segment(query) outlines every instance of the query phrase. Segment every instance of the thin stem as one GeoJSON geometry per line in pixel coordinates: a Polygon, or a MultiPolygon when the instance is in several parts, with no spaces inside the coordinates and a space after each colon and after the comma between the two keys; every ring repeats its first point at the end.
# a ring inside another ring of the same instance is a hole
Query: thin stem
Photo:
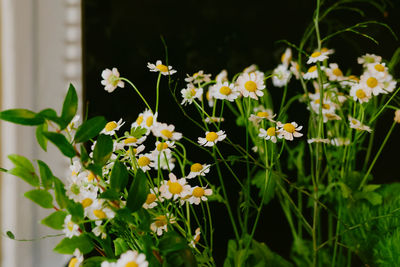
{"type": "Polygon", "coordinates": [[[156,102],[155,113],[159,112],[158,111],[159,101],[159,87],[161,76],[161,72],[159,72],[158,79],[157,78],[156,94],[156,102]]]}
{"type": "Polygon", "coordinates": [[[125,81],[129,84],[133,87],[133,88],[143,101],[149,110],[153,113],[152,109],[151,108],[145,99],[140,92],[133,83],[129,80],[125,78],[121,78],[119,79],[125,81]]]}

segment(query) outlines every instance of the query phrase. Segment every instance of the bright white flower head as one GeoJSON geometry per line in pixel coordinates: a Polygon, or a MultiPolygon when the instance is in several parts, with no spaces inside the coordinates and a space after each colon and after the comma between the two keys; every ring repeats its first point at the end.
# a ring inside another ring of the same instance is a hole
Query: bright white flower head
{"type": "Polygon", "coordinates": [[[381,57],[374,54],[369,54],[367,53],[366,55],[362,56],[357,59],[358,63],[363,65],[364,68],[365,66],[366,68],[367,64],[375,63],[379,63],[383,60],[382,59],[381,57]]]}
{"type": "Polygon", "coordinates": [[[262,90],[265,89],[265,85],[263,79],[263,75],[257,75],[257,74],[253,72],[254,73],[244,73],[239,76],[237,80],[238,87],[240,91],[244,97],[249,97],[255,99],[257,101],[259,96],[263,96],[264,94],[262,90]]]}
{"type": "Polygon", "coordinates": [[[274,143],[278,142],[277,141],[277,136],[279,133],[278,129],[275,127],[269,127],[267,130],[260,128],[258,137],[265,139],[266,140],[270,140],[274,143]]]}
{"type": "Polygon", "coordinates": [[[307,64],[315,63],[319,61],[321,62],[327,59],[328,59],[328,54],[326,52],[316,51],[312,53],[307,62],[307,64]]]}
{"type": "Polygon", "coordinates": [[[200,228],[198,228],[195,230],[195,234],[192,241],[191,241],[189,245],[194,248],[195,248],[197,243],[199,242],[200,238],[201,232],[200,228]]]}
{"type": "Polygon", "coordinates": [[[272,122],[274,122],[273,118],[276,116],[271,109],[267,109],[262,106],[258,106],[260,107],[254,108],[254,112],[257,114],[251,114],[249,118],[249,120],[256,124],[257,124],[264,119],[266,119],[272,122]]]}
{"type": "Polygon", "coordinates": [[[330,81],[338,81],[343,80],[344,76],[343,77],[343,73],[339,67],[338,64],[334,63],[330,63],[329,66],[329,68],[325,68],[324,70],[330,81]]]}
{"type": "Polygon", "coordinates": [[[291,62],[292,56],[292,50],[290,48],[286,48],[285,52],[281,55],[281,61],[283,65],[285,65],[286,69],[288,67],[290,62],[291,62]]]}
{"type": "Polygon", "coordinates": [[[372,94],[376,96],[380,94],[387,94],[387,91],[384,90],[384,79],[375,76],[368,72],[364,72],[362,76],[361,74],[360,81],[360,85],[366,89],[364,90],[369,90],[373,93],[372,94]]]}
{"type": "Polygon", "coordinates": [[[295,122],[287,123],[284,124],[278,121],[277,124],[278,129],[279,133],[278,134],[278,138],[284,138],[291,141],[293,140],[293,137],[299,137],[303,136],[303,134],[298,132],[299,131],[302,129],[302,126],[297,126],[299,125],[295,122]]]}
{"type": "Polygon", "coordinates": [[[308,139],[307,142],[307,143],[311,144],[312,143],[324,143],[329,144],[330,142],[330,140],[328,139],[314,138],[310,138],[312,139],[308,139]]]}
{"type": "Polygon", "coordinates": [[[367,69],[372,75],[377,77],[380,78],[385,78],[388,74],[388,68],[387,68],[385,63],[380,63],[376,62],[376,63],[367,64],[367,69]]]}
{"type": "Polygon", "coordinates": [[[307,80],[317,78],[318,76],[318,70],[316,65],[314,65],[310,67],[307,71],[307,73],[303,74],[303,78],[307,80]]]}
{"type": "Polygon", "coordinates": [[[212,195],[212,189],[208,189],[204,187],[201,187],[197,186],[193,188],[192,187],[191,197],[187,200],[190,204],[194,204],[196,205],[200,204],[201,201],[206,201],[209,199],[206,197],[212,195]]]}
{"type": "Polygon", "coordinates": [[[156,141],[155,145],[155,149],[152,152],[153,155],[157,155],[164,152],[168,151],[168,152],[172,151],[169,149],[174,148],[175,148],[175,145],[173,141],[165,141],[159,142],[161,141],[156,141]]]}
{"type": "Polygon", "coordinates": [[[91,220],[95,220],[95,224],[97,225],[101,225],[103,220],[107,219],[111,219],[115,217],[115,212],[106,205],[104,200],[102,199],[95,199],[93,203],[87,208],[88,212],[87,215],[91,220]]]}
{"type": "Polygon", "coordinates": [[[356,84],[352,86],[350,92],[350,96],[352,96],[355,102],[356,101],[358,100],[361,104],[362,103],[368,102],[371,98],[371,91],[364,87],[359,84],[356,84]]]}
{"type": "Polygon", "coordinates": [[[226,81],[228,81],[228,73],[225,69],[223,70],[217,75],[215,79],[217,83],[222,83],[226,81]]]}
{"type": "Polygon", "coordinates": [[[206,119],[205,117],[205,122],[209,124],[223,122],[224,120],[224,118],[220,117],[207,117],[206,119]]]}
{"type": "Polygon", "coordinates": [[[215,100],[214,93],[215,95],[215,90],[213,86],[210,86],[206,94],[206,97],[209,107],[213,107],[214,105],[215,100]]]}
{"type": "Polygon", "coordinates": [[[348,118],[350,123],[350,128],[357,129],[355,130],[362,131],[366,131],[370,133],[372,132],[372,129],[370,127],[363,124],[358,120],[349,116],[348,118]]]}
{"type": "Polygon", "coordinates": [[[359,83],[360,79],[356,76],[354,75],[350,75],[346,77],[345,77],[340,81],[340,85],[344,87],[345,86],[350,86],[350,87],[358,83],[359,83]]]}
{"type": "Polygon", "coordinates": [[[99,225],[95,227],[92,230],[92,231],[95,235],[96,236],[100,236],[102,240],[103,239],[106,239],[107,235],[107,233],[103,225],[99,225]]]}
{"type": "Polygon", "coordinates": [[[68,265],[68,267],[81,267],[83,262],[84,258],[79,249],[77,248],[76,248],[73,254],[74,256],[70,261],[68,265]]]}
{"type": "Polygon", "coordinates": [[[272,82],[275,87],[283,87],[289,83],[291,76],[291,72],[288,70],[286,65],[282,64],[281,63],[278,67],[273,70],[272,82]]]}
{"type": "Polygon", "coordinates": [[[165,215],[160,215],[156,217],[155,216],[154,222],[150,225],[150,229],[154,232],[159,236],[161,236],[165,230],[166,233],[168,230],[168,224],[171,224],[176,223],[176,218],[168,213],[165,215]]]}
{"type": "Polygon", "coordinates": [[[181,105],[192,104],[192,103],[196,98],[200,100],[202,99],[203,92],[203,88],[197,88],[192,84],[187,84],[187,88],[181,90],[181,94],[183,99],[181,103],[181,105]]]}
{"type": "MultiPolygon", "coordinates": [[[[330,98],[326,97],[325,98],[323,101],[322,108],[322,114],[324,118],[324,123],[328,121],[329,120],[336,119],[335,112],[337,106],[330,98]]],[[[309,103],[313,111],[317,114],[319,114],[320,104],[320,98],[317,98],[309,103]]],[[[320,94],[318,93],[317,95],[319,96],[320,94]]]]}
{"type": "Polygon", "coordinates": [[[174,131],[175,127],[173,124],[169,125],[165,123],[158,123],[153,127],[152,131],[154,135],[154,136],[163,138],[165,140],[174,140],[176,141],[181,139],[182,137],[182,133],[176,132],[174,131]]]}
{"type": "Polygon", "coordinates": [[[212,90],[214,98],[223,100],[227,100],[231,102],[233,101],[240,96],[240,93],[234,85],[234,84],[227,82],[223,82],[225,83],[218,83],[212,86],[213,88],[212,90]]]}
{"type": "Polygon", "coordinates": [[[247,67],[243,70],[243,73],[251,73],[256,71],[257,69],[257,65],[253,64],[247,67]]]}
{"type": "Polygon", "coordinates": [[[63,232],[65,233],[66,237],[71,238],[74,236],[78,236],[82,233],[79,230],[79,225],[75,223],[71,220],[72,218],[72,216],[70,214],[66,216],[64,222],[64,227],[63,232]]]}
{"type": "Polygon", "coordinates": [[[121,255],[117,262],[115,263],[115,267],[148,267],[149,265],[150,264],[146,261],[146,257],[144,253],[139,253],[136,251],[131,250],[121,254],[121,255]]]}
{"type": "Polygon", "coordinates": [[[158,170],[159,166],[161,169],[168,170],[173,170],[175,166],[174,161],[175,163],[175,158],[172,157],[172,155],[171,150],[167,149],[166,149],[159,153],[154,153],[154,150],[152,154],[151,153],[152,160],[154,163],[154,169],[157,170],[158,170]]]}
{"type": "Polygon", "coordinates": [[[125,138],[119,142],[122,147],[127,146],[132,146],[136,147],[141,144],[145,141],[147,137],[145,136],[143,136],[140,138],[139,139],[133,136],[125,136],[125,138]]]}
{"type": "Polygon", "coordinates": [[[107,123],[105,127],[101,132],[102,134],[109,135],[113,135],[126,123],[122,121],[122,117],[118,122],[112,121],[107,123]]]}
{"type": "Polygon", "coordinates": [[[175,71],[177,70],[173,70],[172,67],[173,66],[169,66],[163,65],[161,60],[157,60],[156,63],[157,64],[148,63],[147,66],[148,67],[150,71],[155,72],[161,72],[161,74],[166,75],[171,75],[177,72],[175,71]]]}
{"type": "Polygon", "coordinates": [[[218,142],[224,140],[226,137],[226,135],[224,131],[221,130],[217,132],[208,132],[208,131],[204,134],[206,135],[205,138],[199,137],[198,138],[198,143],[203,146],[213,146],[218,142]]]}
{"type": "Polygon", "coordinates": [[[185,77],[185,81],[189,83],[196,83],[209,82],[211,81],[210,76],[211,78],[211,74],[204,74],[204,72],[205,71],[201,70],[195,73],[191,76],[187,74],[186,73],[187,77],[186,79],[185,77]]]}
{"type": "Polygon", "coordinates": [[[145,172],[155,167],[154,161],[152,155],[148,153],[147,154],[139,155],[136,156],[138,157],[137,160],[138,166],[145,172]]]}
{"type": "Polygon", "coordinates": [[[157,118],[158,114],[157,113],[153,114],[150,110],[146,109],[145,111],[139,114],[135,122],[133,124],[132,122],[131,128],[135,128],[139,126],[148,130],[146,134],[148,134],[152,128],[157,122],[157,118]]]}
{"type": "Polygon", "coordinates": [[[118,68],[114,68],[111,70],[107,69],[103,70],[102,74],[101,75],[103,79],[101,82],[101,84],[105,86],[105,90],[109,92],[110,93],[114,91],[117,87],[124,88],[124,83],[121,79],[120,81],[120,74],[117,69],[118,68]]]}
{"type": "Polygon", "coordinates": [[[322,48],[321,49],[321,53],[326,54],[324,55],[329,55],[334,53],[335,52],[334,49],[329,49],[325,47],[324,47],[322,48]]]}
{"type": "Polygon", "coordinates": [[[186,178],[189,179],[193,178],[197,176],[205,176],[210,170],[210,166],[211,165],[207,164],[194,163],[190,168],[190,172],[187,176],[186,178]]]}
{"type": "Polygon", "coordinates": [[[175,175],[172,173],[169,174],[169,179],[168,181],[164,180],[161,185],[159,189],[160,192],[162,197],[166,199],[171,199],[175,200],[179,198],[184,198],[189,195],[190,195],[191,189],[190,185],[188,185],[185,178],[177,179],[175,175]]]}
{"type": "Polygon", "coordinates": [[[158,194],[159,192],[157,187],[150,189],[150,193],[147,196],[145,203],[143,204],[143,208],[147,209],[151,209],[158,205],[159,200],[161,203],[164,199],[158,194]]]}
{"type": "Polygon", "coordinates": [[[383,83],[384,87],[384,90],[388,92],[389,92],[389,93],[394,91],[394,89],[396,89],[397,82],[394,80],[393,79],[392,75],[388,74],[387,74],[383,83]]]}
{"type": "Polygon", "coordinates": [[[79,126],[80,119],[80,115],[75,115],[74,117],[68,125],[67,127],[67,131],[70,132],[73,130],[77,129],[79,126]]]}

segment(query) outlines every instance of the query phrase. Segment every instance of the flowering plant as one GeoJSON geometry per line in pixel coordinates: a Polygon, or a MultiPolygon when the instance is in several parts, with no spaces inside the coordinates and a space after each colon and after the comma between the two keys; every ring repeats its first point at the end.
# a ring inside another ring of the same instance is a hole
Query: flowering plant
{"type": "Polygon", "coordinates": [[[184,113],[199,129],[197,141],[192,140],[173,125],[158,120],[160,80],[165,75],[170,80],[177,71],[160,60],[147,66],[150,71],[158,73],[154,110],[131,81],[121,76],[116,68],[103,70],[101,83],[109,93],[128,84],[136,91],[146,108],[123,134],[120,129],[127,121],[108,121],[100,116],[81,121],[77,115],[78,99],[75,89],[70,85],[60,116],[52,108],[36,112],[24,109],[5,110],[0,113],[0,118],[18,124],[36,126],[36,137],[41,148],[46,150],[49,140],[71,161],[70,175],[64,179],[56,178],[45,162],[37,160],[38,173],[30,160],[20,155],[8,156],[16,167],[3,171],[21,178],[34,187],[24,195],[43,208],[56,210],[41,222],[65,233],[65,237],[55,248],[56,253],[75,254],[68,266],[216,266],[214,251],[214,224],[210,202],[221,202],[226,208],[234,238],[228,241],[228,251],[224,266],[340,266],[351,263],[352,252],[367,264],[385,264],[391,266],[400,260],[398,244],[400,233],[398,214],[400,199],[392,193],[399,187],[395,184],[386,186],[370,183],[372,170],[396,124],[400,122],[397,93],[400,89],[391,72],[398,62],[398,52],[389,62],[376,55],[367,54],[358,58],[361,72],[346,70],[329,61],[334,49],[324,48],[326,42],[342,31],[357,32],[358,28],[375,22],[359,24],[321,38],[318,25],[321,19],[334,9],[328,7],[321,16],[318,0],[314,18],[299,46],[291,44],[282,55],[280,64],[272,71],[262,72],[253,64],[230,78],[226,69],[214,77],[201,71],[186,77],[186,88],[181,90],[181,100],[174,94],[184,113]],[[293,240],[290,261],[275,253],[255,235],[264,206],[269,204],[274,197],[278,198],[288,223],[293,240]],[[376,154],[372,154],[376,121],[389,109],[396,110],[394,121],[376,154]],[[235,117],[235,122],[246,134],[242,145],[231,140],[232,132],[223,127],[227,111],[235,117]],[[288,111],[297,100],[309,111],[309,117],[301,122],[291,121],[288,111]],[[268,83],[284,90],[278,109],[274,107],[268,83]],[[191,161],[193,145],[210,156],[201,162],[191,161]],[[303,89],[289,99],[286,93],[294,78],[303,89]],[[192,105],[199,112],[200,122],[185,112],[186,105],[192,105]],[[241,188],[239,193],[228,190],[225,184],[229,178],[241,188]],[[305,49],[306,44],[314,45],[309,38],[314,31],[316,36],[316,49],[305,49]],[[223,146],[231,146],[233,154],[226,156],[223,146]],[[233,196],[238,198],[236,208],[232,200],[233,196]],[[238,169],[246,169],[242,176],[238,169]],[[380,209],[383,202],[390,204],[380,209]],[[323,218],[329,226],[323,227],[323,218]],[[367,234],[373,228],[374,235],[367,234]]]}

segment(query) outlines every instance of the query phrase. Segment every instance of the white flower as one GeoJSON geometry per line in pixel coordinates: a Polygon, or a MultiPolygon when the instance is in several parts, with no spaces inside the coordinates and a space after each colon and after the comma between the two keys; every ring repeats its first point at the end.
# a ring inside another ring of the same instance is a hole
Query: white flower
{"type": "Polygon", "coordinates": [[[234,84],[227,82],[223,82],[225,83],[218,83],[212,86],[214,88],[210,89],[213,93],[213,97],[217,99],[226,100],[232,102],[241,95],[240,94],[240,93],[234,85],[234,84]]]}
{"type": "Polygon", "coordinates": [[[102,221],[106,219],[110,219],[114,218],[115,214],[115,212],[108,207],[103,199],[95,199],[94,202],[86,209],[88,210],[87,215],[91,220],[95,220],[95,224],[98,225],[102,224],[102,221]]]}
{"type": "Polygon", "coordinates": [[[329,66],[329,68],[325,68],[324,70],[330,81],[338,81],[343,80],[344,76],[343,77],[343,73],[338,66],[338,64],[334,63],[330,63],[329,66]]]}
{"type": "Polygon", "coordinates": [[[224,120],[224,118],[220,117],[207,117],[206,119],[205,117],[205,122],[209,124],[223,122],[224,120]]]}
{"type": "Polygon", "coordinates": [[[153,114],[150,110],[146,109],[145,111],[139,114],[135,122],[131,124],[131,129],[134,128],[141,126],[140,127],[145,128],[149,131],[146,132],[147,135],[153,127],[157,122],[157,118],[158,114],[157,113],[153,114]]]}
{"type": "Polygon", "coordinates": [[[143,204],[143,208],[147,209],[151,209],[158,205],[158,201],[162,202],[164,199],[157,193],[159,192],[157,187],[150,189],[150,193],[147,196],[145,203],[143,204]]]}
{"type": "Polygon", "coordinates": [[[208,164],[203,164],[205,165],[198,163],[194,163],[190,168],[190,172],[187,176],[186,178],[189,179],[193,178],[197,176],[205,176],[210,170],[210,165],[208,164]]]}
{"type": "Polygon", "coordinates": [[[182,137],[182,133],[176,132],[174,131],[175,127],[173,124],[169,125],[165,123],[157,123],[152,129],[154,136],[164,138],[162,139],[169,140],[174,140],[176,141],[181,139],[182,137]]]}
{"type": "Polygon", "coordinates": [[[279,133],[278,134],[278,138],[284,138],[291,141],[293,140],[293,137],[299,137],[303,136],[303,134],[298,132],[299,131],[302,129],[302,126],[297,126],[299,125],[295,122],[288,123],[282,124],[282,123],[278,121],[277,124],[279,133]]]}
{"type": "Polygon", "coordinates": [[[217,83],[222,83],[226,81],[228,81],[228,74],[226,70],[225,69],[223,70],[217,75],[215,79],[217,83]]]}
{"type": "Polygon", "coordinates": [[[298,63],[294,61],[291,61],[290,64],[291,64],[290,69],[290,71],[294,74],[296,79],[298,80],[300,77],[300,67],[298,63]]]}
{"type": "Polygon", "coordinates": [[[74,256],[70,261],[68,265],[68,267],[78,267],[82,266],[82,265],[84,258],[79,249],[77,248],[76,248],[73,254],[74,256]]]}
{"type": "Polygon", "coordinates": [[[363,67],[365,67],[368,65],[366,64],[376,63],[380,63],[382,59],[381,57],[374,54],[369,54],[367,53],[366,55],[362,56],[357,59],[358,63],[359,64],[363,64],[363,67]]]}
{"type": "Polygon", "coordinates": [[[137,154],[138,159],[137,160],[138,166],[145,172],[155,167],[153,156],[151,154],[147,153],[148,154],[138,155],[137,154]]]}
{"type": "Polygon", "coordinates": [[[78,236],[82,233],[79,230],[79,225],[71,221],[72,217],[70,214],[66,216],[64,220],[64,227],[63,232],[65,233],[66,237],[71,238],[74,236],[78,236]]]}
{"type": "Polygon", "coordinates": [[[265,89],[265,85],[263,80],[263,76],[259,75],[256,75],[256,73],[244,73],[238,77],[237,81],[238,87],[244,97],[249,97],[255,99],[257,101],[259,96],[263,96],[264,94],[262,90],[265,89]]]}
{"type": "Polygon", "coordinates": [[[102,225],[99,225],[97,226],[92,229],[92,231],[95,235],[96,236],[100,236],[102,240],[103,239],[106,239],[107,235],[106,231],[102,225]]]}
{"type": "Polygon", "coordinates": [[[172,155],[171,150],[167,149],[166,149],[158,153],[154,153],[154,150],[151,155],[151,156],[154,163],[154,169],[157,170],[158,170],[159,166],[161,169],[168,170],[173,170],[175,166],[174,161],[175,163],[175,158],[172,157],[172,155]]]}
{"type": "Polygon", "coordinates": [[[270,127],[266,130],[262,128],[259,131],[259,135],[257,135],[261,138],[264,138],[266,140],[270,140],[274,143],[278,142],[277,141],[277,134],[279,134],[279,131],[274,127],[270,127]]]}
{"type": "Polygon", "coordinates": [[[149,264],[146,260],[146,255],[142,253],[138,253],[137,251],[129,250],[121,255],[117,262],[115,263],[115,267],[147,267],[150,265],[149,264]]]}
{"type": "Polygon", "coordinates": [[[377,77],[380,78],[385,78],[388,73],[388,69],[385,64],[386,63],[381,63],[375,62],[377,63],[373,63],[367,64],[367,69],[372,75],[377,77]]]}
{"type": "Polygon", "coordinates": [[[350,123],[350,128],[357,129],[355,130],[362,131],[366,131],[370,133],[372,132],[372,129],[370,127],[363,124],[358,120],[354,118],[349,116],[348,118],[350,123]]]}
{"type": "Polygon", "coordinates": [[[364,72],[362,76],[361,74],[360,81],[360,85],[367,90],[369,90],[373,93],[372,94],[376,96],[380,94],[387,94],[387,91],[384,90],[384,79],[375,76],[368,72],[364,72]]]}
{"type": "Polygon", "coordinates": [[[203,146],[213,146],[219,141],[221,141],[225,139],[226,137],[226,135],[224,131],[221,130],[217,132],[208,132],[208,131],[204,134],[206,135],[205,138],[199,137],[198,138],[198,143],[203,146]]]}
{"type": "Polygon", "coordinates": [[[330,142],[330,140],[328,139],[314,138],[310,138],[312,139],[308,139],[307,142],[307,143],[311,144],[312,143],[324,143],[329,144],[330,142]]]}
{"type": "Polygon", "coordinates": [[[344,87],[345,86],[350,86],[350,87],[358,83],[359,83],[359,78],[357,76],[353,75],[348,75],[350,76],[345,77],[340,81],[340,85],[344,87]]]}
{"type": "Polygon", "coordinates": [[[67,130],[68,132],[72,132],[72,130],[74,130],[78,128],[78,126],[80,119],[80,115],[75,115],[74,117],[69,124],[68,123],[67,130]]]}
{"type": "Polygon", "coordinates": [[[186,79],[185,77],[185,81],[189,83],[196,83],[209,82],[211,81],[210,76],[211,78],[211,74],[204,74],[204,72],[205,71],[201,70],[195,73],[191,76],[187,74],[186,73],[187,77],[186,79]]]}
{"type": "Polygon", "coordinates": [[[206,201],[209,199],[206,197],[212,195],[212,189],[208,189],[204,187],[201,187],[197,186],[193,188],[192,187],[191,197],[187,200],[190,204],[194,204],[196,205],[200,204],[201,201],[206,201]]]}
{"type": "Polygon", "coordinates": [[[288,67],[290,62],[291,62],[292,56],[292,52],[290,48],[286,48],[285,52],[281,55],[281,61],[283,65],[285,65],[286,69],[288,67]]]}
{"type": "Polygon", "coordinates": [[[203,88],[197,88],[192,84],[187,84],[187,88],[186,89],[182,89],[181,92],[183,100],[182,99],[181,105],[192,104],[192,103],[196,98],[200,100],[202,99],[203,92],[203,88]]]}
{"type": "Polygon", "coordinates": [[[334,49],[329,49],[325,47],[321,48],[321,53],[326,54],[324,55],[329,55],[334,53],[334,49]]]}
{"type": "Polygon", "coordinates": [[[150,229],[154,232],[159,236],[161,236],[165,230],[166,233],[168,230],[168,223],[171,224],[172,224],[176,222],[176,218],[168,213],[165,215],[160,215],[155,218],[154,222],[150,225],[150,229]]]}
{"type": "Polygon", "coordinates": [[[109,135],[114,135],[116,131],[117,131],[126,123],[122,121],[122,117],[118,122],[112,121],[107,123],[105,127],[101,132],[102,134],[109,135]]]}
{"type": "Polygon", "coordinates": [[[272,122],[274,122],[273,118],[276,116],[271,109],[265,109],[265,108],[261,106],[261,108],[255,108],[255,110],[260,110],[255,113],[257,114],[251,114],[249,118],[249,120],[256,124],[257,124],[264,119],[266,119],[272,122]]]}
{"type": "Polygon", "coordinates": [[[289,83],[291,76],[291,72],[288,70],[286,65],[282,64],[281,63],[278,67],[273,70],[272,82],[275,87],[283,87],[289,83]]]}
{"type": "Polygon", "coordinates": [[[179,198],[183,198],[189,195],[190,195],[191,189],[190,185],[188,185],[185,178],[177,179],[175,175],[172,173],[169,174],[169,181],[163,180],[159,189],[160,192],[162,197],[166,199],[171,199],[175,200],[179,198]]]}
{"type": "Polygon", "coordinates": [[[214,106],[215,96],[214,98],[215,90],[213,86],[210,86],[206,94],[206,97],[209,107],[213,107],[214,106]]]}
{"type": "Polygon", "coordinates": [[[316,51],[312,53],[307,62],[307,64],[315,63],[319,61],[321,62],[325,60],[326,59],[328,59],[328,57],[327,53],[318,51],[316,51]]]}
{"type": "Polygon", "coordinates": [[[357,100],[361,103],[368,102],[371,98],[371,91],[364,87],[359,84],[356,84],[352,86],[349,94],[353,97],[354,101],[358,101],[357,100]]]}
{"type": "Polygon", "coordinates": [[[124,82],[120,80],[120,75],[116,67],[111,70],[107,69],[103,70],[102,74],[101,75],[103,79],[101,82],[101,84],[105,86],[105,90],[109,92],[110,93],[112,92],[118,87],[124,88],[124,82]]]}
{"type": "Polygon", "coordinates": [[[155,72],[161,72],[161,74],[166,75],[171,75],[177,72],[175,71],[177,70],[173,70],[172,67],[173,66],[169,66],[163,65],[161,60],[157,60],[156,63],[157,64],[148,63],[147,66],[150,70],[150,71],[155,72]]]}
{"type": "Polygon", "coordinates": [[[307,70],[307,73],[303,74],[303,78],[307,80],[317,78],[318,76],[318,70],[316,65],[312,66],[307,70]]]}
{"type": "Polygon", "coordinates": [[[152,152],[153,155],[157,155],[166,151],[171,151],[170,148],[175,148],[175,145],[173,141],[167,141],[159,142],[161,141],[156,141],[155,145],[156,147],[152,152]]]}
{"type": "Polygon", "coordinates": [[[195,248],[197,243],[199,242],[201,233],[200,228],[197,228],[195,231],[195,235],[194,235],[192,240],[189,245],[194,248],[195,248]]]}
{"type": "Polygon", "coordinates": [[[388,92],[393,92],[393,91],[396,87],[397,82],[394,80],[393,79],[392,75],[388,74],[388,76],[387,74],[383,83],[384,87],[384,90],[388,92]]]}
{"type": "Polygon", "coordinates": [[[243,73],[251,73],[256,71],[257,69],[257,65],[253,64],[247,67],[243,70],[243,73]]]}

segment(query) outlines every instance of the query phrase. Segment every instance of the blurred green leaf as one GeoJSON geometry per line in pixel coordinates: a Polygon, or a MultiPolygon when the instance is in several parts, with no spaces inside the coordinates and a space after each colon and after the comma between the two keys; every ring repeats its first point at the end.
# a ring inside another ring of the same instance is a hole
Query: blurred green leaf
{"type": "Polygon", "coordinates": [[[26,157],[19,155],[15,154],[11,154],[7,157],[13,162],[16,167],[20,167],[25,169],[30,172],[35,172],[35,170],[33,165],[26,157]]]}
{"type": "Polygon", "coordinates": [[[35,125],[39,125],[44,123],[44,119],[33,112],[29,110],[25,109],[8,109],[10,110],[5,110],[1,112],[0,113],[0,119],[14,123],[18,124],[31,126],[35,125]]]}
{"type": "Polygon", "coordinates": [[[37,141],[40,146],[43,150],[47,152],[47,140],[45,136],[42,134],[45,132],[47,132],[48,128],[48,127],[47,123],[43,123],[42,125],[37,126],[35,134],[37,141]]]}
{"type": "Polygon", "coordinates": [[[25,193],[24,196],[31,200],[40,206],[44,208],[50,209],[53,208],[53,198],[51,194],[45,190],[39,189],[34,189],[36,190],[32,190],[25,193]]]}
{"type": "Polygon", "coordinates": [[[81,158],[80,156],[81,161],[85,167],[87,164],[87,163],[89,160],[90,159],[86,149],[84,145],[82,143],[80,146],[80,150],[81,158]]]}
{"type": "Polygon", "coordinates": [[[52,132],[44,132],[43,135],[51,142],[58,147],[61,152],[66,156],[70,158],[76,156],[76,153],[74,148],[69,142],[63,134],[52,132]]]}
{"type": "Polygon", "coordinates": [[[62,230],[64,227],[64,222],[65,218],[67,215],[68,214],[64,211],[59,210],[51,214],[42,220],[41,223],[51,228],[58,230],[62,230]]]}
{"type": "Polygon", "coordinates": [[[57,203],[61,209],[65,208],[66,207],[69,200],[67,196],[66,195],[66,191],[64,187],[64,185],[58,178],[54,177],[53,176],[54,183],[55,189],[54,187],[55,198],[57,203]]]}
{"type": "Polygon", "coordinates": [[[8,171],[8,173],[16,176],[22,179],[26,182],[35,187],[37,187],[40,185],[39,181],[39,177],[37,176],[35,172],[32,172],[22,167],[16,167],[8,171]]]}
{"type": "Polygon", "coordinates": [[[105,126],[107,124],[107,120],[103,117],[101,116],[97,116],[99,117],[94,117],[84,122],[83,123],[77,130],[74,138],[74,142],[78,143],[83,142],[85,142],[98,135],[105,126]]]}
{"type": "Polygon", "coordinates": [[[10,231],[7,231],[6,234],[8,238],[9,236],[9,238],[14,240],[15,239],[15,235],[10,231]]]}
{"type": "Polygon", "coordinates": [[[50,169],[46,163],[40,160],[37,160],[38,164],[43,187],[46,189],[48,189],[52,188],[53,184],[54,177],[50,169]]]}
{"type": "Polygon", "coordinates": [[[45,119],[52,121],[56,123],[61,127],[62,123],[62,122],[61,118],[59,118],[55,110],[48,108],[39,112],[38,115],[39,116],[45,119]]]}
{"type": "Polygon", "coordinates": [[[108,135],[100,135],[97,140],[96,143],[93,153],[93,157],[94,163],[98,166],[104,166],[107,162],[111,155],[113,151],[113,143],[112,138],[108,135]]]}
{"type": "Polygon", "coordinates": [[[71,84],[70,83],[69,88],[67,94],[64,100],[62,111],[61,115],[62,123],[60,126],[61,130],[65,129],[72,120],[76,114],[78,107],[78,97],[75,89],[73,85],[71,84]]]}
{"type": "Polygon", "coordinates": [[[123,163],[118,160],[116,160],[114,164],[111,172],[110,181],[110,187],[116,191],[117,192],[123,191],[126,186],[128,182],[129,177],[129,173],[127,168],[123,163]]]}
{"type": "Polygon", "coordinates": [[[72,215],[72,221],[76,222],[74,223],[79,223],[84,217],[84,211],[83,207],[81,203],[74,202],[73,200],[69,200],[66,207],[67,211],[72,215]]]}
{"type": "Polygon", "coordinates": [[[113,241],[115,250],[115,256],[119,256],[120,255],[128,250],[129,250],[129,248],[125,241],[121,238],[118,238],[113,241]]]}
{"type": "Polygon", "coordinates": [[[83,263],[83,267],[100,267],[102,262],[105,261],[109,260],[108,259],[103,257],[97,256],[93,257],[92,257],[85,259],[83,263]]]}
{"type": "Polygon", "coordinates": [[[159,242],[159,249],[162,254],[166,259],[166,266],[183,267],[194,267],[198,265],[195,258],[185,239],[175,232],[171,231],[173,232],[168,232],[163,235],[159,242]]]}
{"type": "Polygon", "coordinates": [[[131,185],[128,195],[126,206],[133,212],[134,212],[141,208],[145,201],[146,201],[147,197],[149,191],[147,183],[147,178],[144,172],[140,169],[138,169],[136,175],[132,184],[131,185]]]}
{"type": "Polygon", "coordinates": [[[112,189],[109,189],[105,191],[100,194],[99,197],[100,198],[112,200],[119,200],[120,198],[120,197],[119,193],[112,189]]]}
{"type": "Polygon", "coordinates": [[[260,198],[264,195],[264,199],[263,200],[264,204],[268,204],[271,199],[273,199],[275,190],[276,182],[275,180],[277,179],[275,174],[273,173],[269,174],[269,175],[264,171],[259,171],[254,176],[251,181],[251,184],[256,186],[259,190],[259,194],[258,194],[260,198]],[[265,194],[264,192],[266,189],[265,194]]]}
{"type": "Polygon", "coordinates": [[[83,234],[79,236],[74,236],[71,238],[64,238],[54,249],[55,252],[62,254],[73,254],[76,248],[78,248],[82,254],[86,254],[92,251],[94,246],[91,240],[86,234],[83,234]]]}

